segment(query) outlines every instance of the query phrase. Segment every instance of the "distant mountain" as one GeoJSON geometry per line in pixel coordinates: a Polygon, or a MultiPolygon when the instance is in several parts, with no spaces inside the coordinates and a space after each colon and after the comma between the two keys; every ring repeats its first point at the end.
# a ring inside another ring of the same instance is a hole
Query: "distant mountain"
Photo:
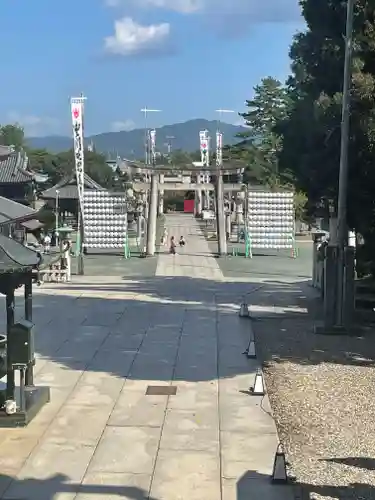
{"type": "MultiPolygon", "coordinates": [[[[214,148],[217,122],[203,119],[196,119],[185,122],[167,125],[156,129],[156,138],[157,150],[161,152],[167,152],[167,137],[174,137],[171,141],[173,150],[180,149],[188,152],[192,152],[199,149],[199,131],[208,129],[212,138],[214,148]]],[[[122,157],[130,159],[137,158],[143,158],[144,154],[144,129],[136,129],[131,131],[111,132],[103,133],[85,138],[86,145],[92,141],[95,145],[96,151],[113,156],[118,154],[122,157]]],[[[64,151],[72,148],[72,138],[60,136],[48,136],[44,137],[27,138],[27,142],[28,146],[36,149],[46,149],[53,153],[64,151]]],[[[245,130],[244,128],[225,123],[220,123],[220,129],[223,134],[224,144],[234,144],[237,140],[235,135],[245,130]]]]}

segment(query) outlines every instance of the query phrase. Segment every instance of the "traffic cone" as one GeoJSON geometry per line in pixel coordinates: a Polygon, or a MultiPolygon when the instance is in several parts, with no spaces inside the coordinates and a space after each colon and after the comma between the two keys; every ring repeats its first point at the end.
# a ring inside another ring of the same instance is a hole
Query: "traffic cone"
{"type": "Polygon", "coordinates": [[[248,358],[255,359],[256,357],[255,342],[252,340],[251,340],[247,348],[244,352],[244,353],[247,357],[248,358]]]}
{"type": "Polygon", "coordinates": [[[239,317],[248,317],[250,316],[248,306],[244,301],[240,306],[239,317]]]}
{"type": "Polygon", "coordinates": [[[273,483],[284,484],[288,481],[287,469],[286,468],[287,464],[285,454],[282,448],[280,442],[275,454],[274,461],[273,469],[271,478],[273,483]]]}
{"type": "Polygon", "coordinates": [[[254,383],[252,387],[250,389],[251,394],[257,396],[264,396],[265,394],[265,389],[264,385],[263,376],[261,370],[258,370],[255,375],[254,383]]]}

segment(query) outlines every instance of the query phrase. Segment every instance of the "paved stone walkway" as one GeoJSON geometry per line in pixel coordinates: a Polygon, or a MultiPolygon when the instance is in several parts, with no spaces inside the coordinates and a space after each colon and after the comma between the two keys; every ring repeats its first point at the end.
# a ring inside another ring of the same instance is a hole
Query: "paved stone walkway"
{"type": "Polygon", "coordinates": [[[250,335],[250,322],[238,319],[238,306],[243,295],[257,288],[259,284],[225,282],[216,261],[212,256],[195,220],[189,216],[170,216],[167,221],[170,235],[185,236],[188,245],[176,255],[159,255],[156,277],[128,281],[119,277],[75,278],[73,283],[65,285],[46,285],[36,291],[34,316],[37,332],[37,350],[36,383],[50,385],[53,399],[26,429],[0,430],[0,497],[9,500],[108,500],[117,498],[136,500],[290,500],[289,488],[270,485],[270,476],[277,443],[275,425],[268,413],[268,400],[250,396],[247,392],[254,379],[257,362],[247,360],[242,354],[250,335]],[[148,386],[176,386],[176,395],[145,395],[148,386]]]}

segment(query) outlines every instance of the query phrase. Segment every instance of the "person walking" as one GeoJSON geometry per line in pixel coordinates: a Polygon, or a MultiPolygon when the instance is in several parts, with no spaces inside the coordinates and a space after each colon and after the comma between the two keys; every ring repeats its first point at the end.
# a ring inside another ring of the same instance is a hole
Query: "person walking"
{"type": "Polygon", "coordinates": [[[51,243],[51,238],[48,233],[44,236],[43,241],[43,245],[44,253],[46,254],[50,253],[51,243]]]}
{"type": "Polygon", "coordinates": [[[181,248],[185,246],[186,242],[183,236],[181,236],[179,240],[179,245],[181,248]]]}
{"type": "Polygon", "coordinates": [[[176,244],[174,236],[172,236],[170,240],[170,253],[173,255],[177,254],[176,253],[176,244]]]}

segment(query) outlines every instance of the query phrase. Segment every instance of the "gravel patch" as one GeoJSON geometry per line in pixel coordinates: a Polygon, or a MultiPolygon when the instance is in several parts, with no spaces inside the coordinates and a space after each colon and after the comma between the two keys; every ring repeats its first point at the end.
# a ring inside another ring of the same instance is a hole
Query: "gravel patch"
{"type": "Polygon", "coordinates": [[[320,303],[313,299],[314,293],[306,284],[289,286],[285,285],[276,290],[267,285],[259,294],[252,296],[252,303],[273,306],[297,305],[308,308],[309,312],[304,314],[270,316],[254,322],[253,327],[256,337],[258,351],[263,361],[267,387],[279,434],[291,466],[291,474],[296,477],[295,499],[302,500],[375,500],[375,334],[369,330],[363,337],[340,336],[336,337],[317,335],[313,333],[314,319],[320,311],[320,303]]]}

